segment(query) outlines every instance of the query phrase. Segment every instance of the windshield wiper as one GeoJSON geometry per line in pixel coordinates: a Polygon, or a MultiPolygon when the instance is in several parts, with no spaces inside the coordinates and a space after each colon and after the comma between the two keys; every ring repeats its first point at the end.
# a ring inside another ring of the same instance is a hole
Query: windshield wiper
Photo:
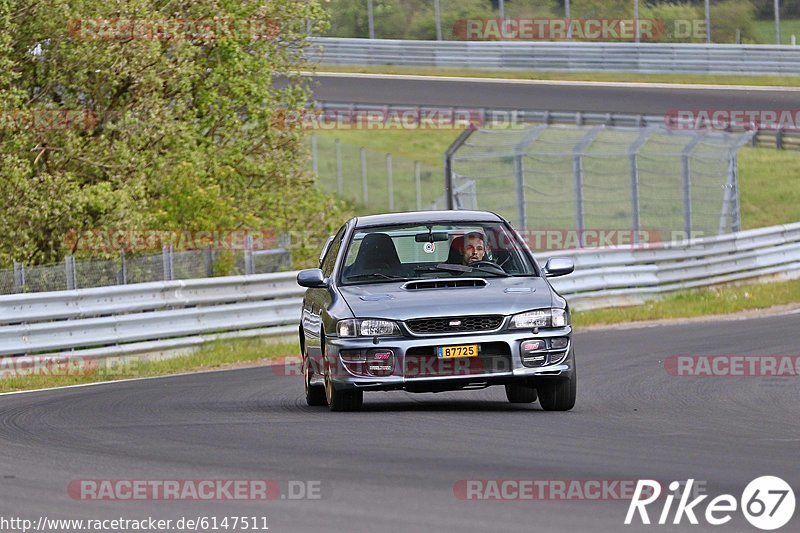
{"type": "Polygon", "coordinates": [[[416,267],[414,271],[443,271],[450,272],[467,273],[472,271],[473,269],[469,267],[463,265],[444,263],[442,263],[435,266],[431,265],[416,267]]]}
{"type": "Polygon", "coordinates": [[[409,279],[404,277],[385,274],[380,272],[376,272],[374,273],[368,273],[349,276],[346,277],[346,281],[353,281],[361,279],[372,279],[377,278],[390,280],[394,281],[403,280],[403,281],[409,279]]]}
{"type": "Polygon", "coordinates": [[[469,273],[474,271],[478,271],[497,275],[505,277],[509,277],[511,275],[507,273],[500,267],[494,268],[488,268],[480,266],[473,266],[443,263],[433,266],[429,265],[415,268],[415,271],[439,271],[463,273],[469,273]]]}
{"type": "Polygon", "coordinates": [[[468,267],[474,270],[494,274],[504,277],[510,277],[511,275],[506,272],[500,267],[485,267],[482,266],[478,267],[468,267]]]}

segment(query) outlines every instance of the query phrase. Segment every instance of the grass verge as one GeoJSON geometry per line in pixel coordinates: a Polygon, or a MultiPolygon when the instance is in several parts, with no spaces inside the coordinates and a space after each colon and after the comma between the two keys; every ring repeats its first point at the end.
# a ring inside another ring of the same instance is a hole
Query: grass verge
{"type": "Polygon", "coordinates": [[[138,358],[129,363],[115,365],[108,369],[96,369],[90,372],[79,367],[61,372],[66,375],[37,374],[0,379],[0,393],[27,390],[92,383],[115,380],[161,376],[188,372],[209,370],[233,366],[244,363],[266,363],[279,357],[299,354],[299,344],[290,342],[271,343],[261,339],[233,339],[213,342],[188,355],[160,361],[154,361],[138,358]]]}
{"type": "Polygon", "coordinates": [[[438,68],[391,66],[364,66],[320,65],[319,72],[365,73],[411,75],[517,79],[526,80],[561,81],[616,82],[675,84],[726,85],[741,85],[775,87],[800,87],[800,76],[760,76],[684,74],[659,74],[612,72],[556,72],[523,70],[517,71],[506,70],[500,71],[459,68],[438,68]]]}
{"type": "Polygon", "coordinates": [[[783,151],[772,148],[753,148],[747,147],[739,151],[739,181],[742,223],[743,229],[750,229],[800,221],[800,151],[783,151]]]}
{"type": "MultiPolygon", "coordinates": [[[[754,22],[755,36],[758,42],[766,44],[775,44],[775,25],[773,20],[758,20],[754,22]]],[[[795,35],[797,39],[800,39],[800,19],[781,19],[781,44],[786,45],[790,45],[792,35],[795,35]]]]}
{"type": "Polygon", "coordinates": [[[669,295],[662,299],[635,306],[573,312],[573,323],[577,329],[588,326],[621,324],[633,322],[665,319],[688,318],[710,315],[728,314],[751,310],[764,309],[775,306],[800,302],[800,280],[758,284],[731,285],[683,291],[669,295]]]}

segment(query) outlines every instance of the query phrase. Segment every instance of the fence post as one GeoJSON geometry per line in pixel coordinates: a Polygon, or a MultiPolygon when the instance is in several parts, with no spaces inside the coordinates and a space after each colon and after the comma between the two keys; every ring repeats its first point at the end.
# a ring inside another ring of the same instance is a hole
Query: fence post
{"type": "Polygon", "coordinates": [[[652,129],[644,129],[640,133],[638,138],[629,148],[630,193],[631,193],[633,244],[639,244],[640,216],[639,172],[638,165],[638,152],[645,143],[652,133],[652,129]]]}
{"type": "Polygon", "coordinates": [[[339,139],[335,139],[335,152],[336,162],[337,184],[337,192],[340,197],[343,193],[343,183],[342,166],[341,147],[341,143],[339,139]]]}
{"type": "Polygon", "coordinates": [[[66,290],[75,290],[77,287],[75,265],[75,261],[74,256],[66,256],[65,261],[66,285],[66,290]]]}
{"type": "Polygon", "coordinates": [[[392,156],[390,153],[386,153],[387,177],[387,182],[389,198],[389,211],[394,211],[394,200],[393,177],[393,173],[392,156]]]}
{"type": "Polygon", "coordinates": [[[422,211],[421,183],[421,176],[420,161],[414,161],[415,177],[416,199],[416,207],[417,211],[422,211]]]}
{"type": "Polygon", "coordinates": [[[687,239],[691,237],[692,221],[691,188],[691,183],[690,160],[691,154],[694,149],[701,141],[704,137],[704,133],[698,133],[684,148],[682,152],[682,172],[683,192],[684,214],[684,229],[687,239]]]}
{"type": "Polygon", "coordinates": [[[312,170],[315,175],[319,175],[318,162],[318,142],[316,133],[311,133],[311,140],[312,170]]]}
{"type": "Polygon", "coordinates": [[[369,200],[368,197],[367,171],[366,160],[366,150],[362,147],[360,150],[361,176],[362,180],[362,192],[363,204],[367,205],[369,200]]]}
{"type": "Polygon", "coordinates": [[[435,17],[436,37],[437,41],[443,40],[441,21],[441,11],[440,0],[434,0],[434,13],[435,17]]]}
{"type": "Polygon", "coordinates": [[[444,169],[445,187],[446,209],[450,210],[454,210],[453,181],[452,158],[455,153],[467,140],[472,134],[477,129],[474,124],[470,124],[470,126],[462,132],[446,151],[444,155],[444,169]]]}
{"type": "Polygon", "coordinates": [[[517,216],[516,227],[520,230],[527,230],[526,198],[524,184],[524,168],[523,157],[525,149],[547,128],[546,124],[531,128],[525,136],[514,148],[514,173],[516,186],[517,202],[517,216]]]}
{"type": "Polygon", "coordinates": [[[245,275],[253,275],[255,271],[253,252],[253,241],[252,236],[248,233],[245,237],[244,264],[245,271],[245,275]]]}
{"type": "Polygon", "coordinates": [[[124,250],[120,252],[120,256],[121,266],[119,275],[118,280],[118,285],[128,285],[127,266],[126,258],[124,250]]]}
{"type": "Polygon", "coordinates": [[[730,221],[730,232],[737,232],[741,230],[741,217],[739,200],[738,179],[738,150],[747,143],[753,141],[750,137],[754,138],[758,132],[751,130],[748,135],[739,140],[740,141],[729,150],[729,171],[724,193],[722,210],[720,218],[719,229],[718,233],[722,234],[727,226],[728,218],[730,221]]]}
{"type": "Polygon", "coordinates": [[[574,187],[576,207],[576,229],[578,233],[578,248],[584,247],[584,227],[585,223],[584,216],[582,160],[585,151],[602,129],[602,126],[596,126],[589,131],[573,149],[573,165],[574,187]]]}
{"type": "Polygon", "coordinates": [[[206,250],[205,255],[206,273],[207,277],[214,277],[214,267],[213,269],[214,261],[214,255],[213,248],[210,244],[206,250]]]}
{"type": "Polygon", "coordinates": [[[13,264],[15,289],[22,290],[26,285],[24,264],[15,261],[13,264]]]}
{"type": "Polygon", "coordinates": [[[173,280],[174,273],[173,270],[173,250],[171,246],[163,246],[162,251],[163,277],[164,281],[169,281],[173,280]]]}
{"type": "Polygon", "coordinates": [[[374,12],[373,5],[373,0],[367,0],[368,31],[370,39],[375,39],[374,12]]]}

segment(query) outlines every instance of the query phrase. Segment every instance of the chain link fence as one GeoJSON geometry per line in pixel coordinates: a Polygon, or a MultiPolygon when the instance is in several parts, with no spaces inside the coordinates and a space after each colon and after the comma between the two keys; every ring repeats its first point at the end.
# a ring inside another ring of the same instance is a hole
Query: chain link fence
{"type": "Polygon", "coordinates": [[[476,129],[451,156],[453,207],[493,210],[509,218],[517,228],[531,230],[576,230],[578,235],[587,230],[627,229],[636,232],[644,230],[665,238],[680,233],[687,236],[714,235],[740,230],[740,213],[738,199],[738,149],[752,140],[753,132],[735,133],[704,131],[681,131],[655,126],[642,128],[597,126],[540,125],[500,130],[476,129]]]}
{"type": "Polygon", "coordinates": [[[235,275],[250,275],[290,270],[292,266],[287,237],[283,237],[279,248],[268,250],[219,251],[214,249],[182,251],[176,251],[167,246],[160,254],[129,256],[122,254],[115,260],[77,260],[71,256],[66,257],[63,263],[46,265],[28,266],[15,262],[13,269],[0,270],[0,294],[10,294],[26,292],[44,292],[151,282],[235,275]]]}
{"type": "Polygon", "coordinates": [[[434,209],[433,203],[442,193],[442,171],[441,167],[395,155],[376,151],[346,143],[332,136],[313,133],[309,136],[312,169],[318,176],[318,183],[322,188],[358,205],[362,214],[405,211],[434,209]]]}

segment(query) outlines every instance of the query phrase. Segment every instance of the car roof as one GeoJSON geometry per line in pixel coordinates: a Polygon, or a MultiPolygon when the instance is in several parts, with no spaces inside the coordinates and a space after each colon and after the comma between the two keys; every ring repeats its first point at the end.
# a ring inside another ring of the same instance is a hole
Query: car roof
{"type": "Polygon", "coordinates": [[[355,217],[355,227],[360,228],[385,225],[406,224],[447,223],[458,222],[503,222],[504,220],[497,214],[487,211],[453,210],[443,210],[441,211],[423,211],[392,213],[355,217]]]}

